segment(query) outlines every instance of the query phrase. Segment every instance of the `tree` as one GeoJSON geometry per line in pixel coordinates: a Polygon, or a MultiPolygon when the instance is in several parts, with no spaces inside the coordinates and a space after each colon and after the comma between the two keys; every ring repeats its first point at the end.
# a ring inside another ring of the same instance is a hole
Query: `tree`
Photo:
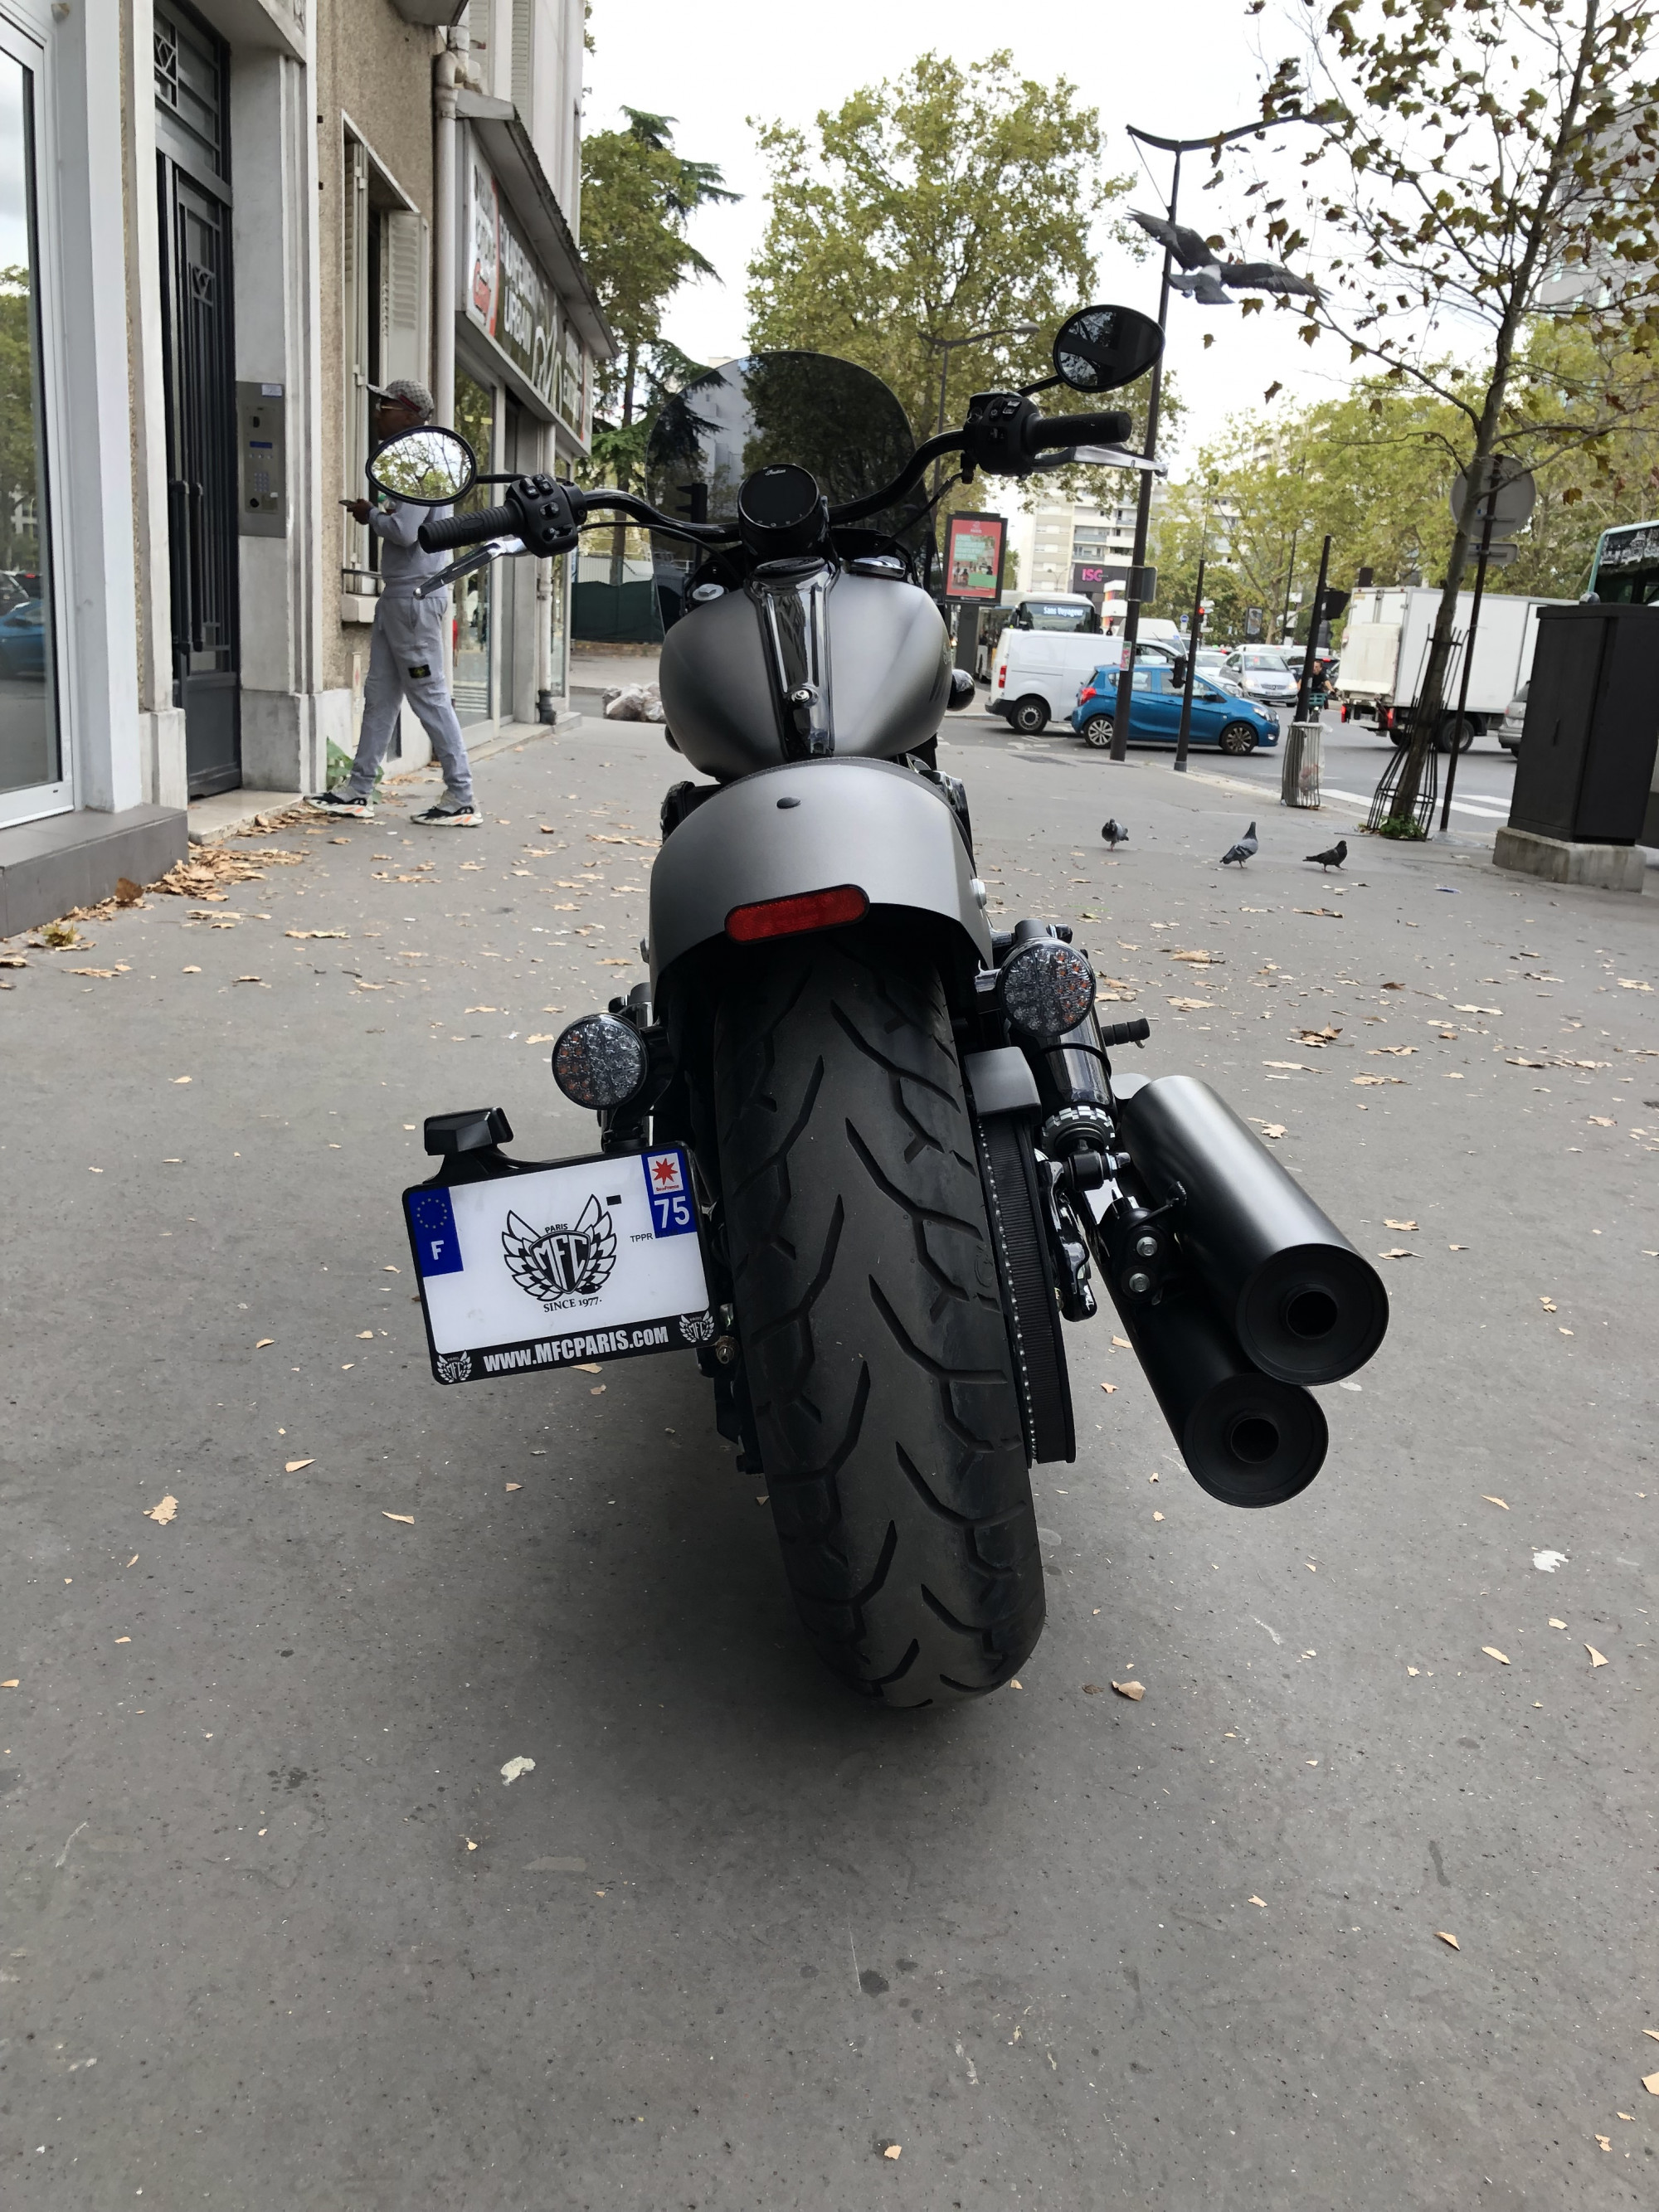
{"type": "MultiPolygon", "coordinates": [[[[1595,407],[1588,390],[1564,411],[1559,386],[1527,373],[1527,333],[1540,317],[1596,333],[1629,352],[1646,352],[1659,332],[1659,83],[1644,73],[1656,15],[1648,0],[1338,0],[1299,54],[1281,61],[1262,99],[1265,120],[1306,117],[1316,135],[1305,161],[1314,202],[1339,241],[1328,291],[1308,305],[1304,337],[1328,329],[1397,385],[1431,394],[1450,411],[1449,461],[1477,463],[1507,447],[1532,460],[1560,448],[1583,453],[1619,428],[1622,416],[1595,407]],[[1457,342],[1457,374],[1445,364],[1457,342]]],[[[1468,528],[1454,531],[1422,690],[1389,830],[1409,836],[1425,755],[1441,721],[1459,586],[1471,544],[1468,528]]],[[[1286,255],[1307,246],[1277,198],[1266,202],[1267,236],[1286,255]]]]}
{"type": "Polygon", "coordinates": [[[1003,337],[947,353],[946,422],[959,421],[972,392],[1033,381],[1050,372],[1049,339],[1063,315],[1090,300],[1096,277],[1090,227],[1128,179],[1102,175],[1099,118],[1063,77],[1042,82],[1016,77],[1011,53],[1001,50],[966,69],[929,52],[899,77],[854,93],[835,112],[820,112],[812,133],[776,121],[761,127],[760,143],[772,169],[769,227],[749,271],[750,344],[756,349],[797,347],[834,353],[874,371],[896,392],[919,437],[933,434],[939,404],[942,342],[1012,325],[1036,325],[1038,336],[1003,337]]]}
{"type": "MultiPolygon", "coordinates": [[[[673,118],[623,106],[626,128],[588,136],[583,140],[583,255],[600,305],[621,345],[620,358],[601,371],[592,457],[594,480],[628,488],[639,474],[655,404],[696,367],[662,337],[662,318],[672,295],[690,277],[718,276],[713,266],[684,235],[689,219],[702,205],[735,202],[740,196],[726,189],[717,165],[679,155],[672,148],[673,118]],[[638,410],[642,380],[649,398],[643,414],[638,410]]],[[[621,584],[626,545],[626,526],[618,522],[613,537],[612,582],[621,584]]]]}

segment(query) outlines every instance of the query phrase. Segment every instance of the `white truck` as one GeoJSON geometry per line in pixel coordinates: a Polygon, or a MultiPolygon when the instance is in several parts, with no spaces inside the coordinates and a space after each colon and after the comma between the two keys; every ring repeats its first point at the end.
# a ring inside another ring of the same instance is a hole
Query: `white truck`
{"type": "MultiPolygon", "coordinates": [[[[1439,595],[1437,587],[1369,588],[1356,593],[1342,634],[1336,688],[1345,720],[1373,721],[1399,745],[1407,742],[1411,710],[1419,696],[1439,595]]],[[[1483,597],[1471,668],[1464,727],[1459,734],[1459,750],[1466,750],[1476,735],[1498,726],[1529,674],[1536,639],[1536,613],[1540,607],[1571,603],[1556,599],[1502,594],[1488,590],[1483,597]]],[[[1444,688],[1444,708],[1435,740],[1438,750],[1449,751],[1462,672],[1462,647],[1455,649],[1444,688]]],[[[1466,637],[1474,600],[1472,589],[1459,593],[1455,634],[1466,637]]]]}

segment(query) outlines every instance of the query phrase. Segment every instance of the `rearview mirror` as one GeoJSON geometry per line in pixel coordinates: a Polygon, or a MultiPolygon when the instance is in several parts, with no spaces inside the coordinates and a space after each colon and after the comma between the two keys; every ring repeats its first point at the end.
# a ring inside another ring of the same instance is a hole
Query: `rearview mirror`
{"type": "Polygon", "coordinates": [[[373,489],[396,500],[429,506],[449,504],[465,495],[477,478],[477,462],[468,441],[453,429],[430,425],[414,428],[394,437],[380,447],[368,465],[366,473],[373,489]]]}
{"type": "Polygon", "coordinates": [[[1053,354],[1055,372],[1062,381],[1075,390],[1090,392],[1115,390],[1133,382],[1152,367],[1164,350],[1164,335],[1156,321],[1138,311],[1118,306],[1099,305],[1079,310],[1063,324],[1054,341],[1053,354]]]}

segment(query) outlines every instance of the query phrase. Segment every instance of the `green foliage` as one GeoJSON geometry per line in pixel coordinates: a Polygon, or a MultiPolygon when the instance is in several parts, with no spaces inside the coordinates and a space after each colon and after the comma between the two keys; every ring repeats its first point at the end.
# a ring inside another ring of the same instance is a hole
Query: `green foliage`
{"type": "MultiPolygon", "coordinates": [[[[855,92],[836,112],[820,112],[811,133],[776,121],[762,126],[759,139],[772,171],[769,227],[749,272],[750,343],[753,349],[800,348],[830,352],[872,369],[896,392],[919,437],[933,434],[940,405],[941,360],[947,360],[945,421],[958,422],[973,392],[1033,381],[1048,372],[1051,335],[1066,313],[1091,299],[1096,272],[1089,240],[1092,220],[1128,181],[1101,173],[1102,133],[1098,117],[1063,77],[1042,82],[1018,77],[1006,50],[964,70],[946,57],[925,53],[901,76],[855,92]],[[1001,337],[941,354],[938,343],[1021,323],[1037,325],[1037,336],[1001,337]]],[[[1046,395],[1044,407],[1085,404],[1073,395],[1046,395]]]]}
{"type": "MultiPolygon", "coordinates": [[[[685,224],[700,206],[739,198],[725,187],[717,165],[682,156],[673,149],[671,118],[624,107],[625,128],[587,136],[583,142],[583,257],[605,315],[621,345],[621,356],[601,372],[598,400],[610,432],[627,433],[635,424],[641,369],[653,352],[675,356],[662,338],[662,319],[672,296],[687,279],[716,275],[712,264],[685,237],[685,224]]],[[[609,461],[619,471],[611,480],[626,484],[637,469],[642,442],[624,438],[606,447],[609,461]]]]}
{"type": "Polygon", "coordinates": [[[25,266],[0,267],[0,568],[34,568],[43,553],[35,530],[12,528],[15,512],[38,514],[38,455],[30,273],[25,266]]]}
{"type": "MultiPolygon", "coordinates": [[[[1659,331],[1659,82],[1650,76],[1659,15],[1652,0],[1339,0],[1307,31],[1302,52],[1281,61],[1262,99],[1266,120],[1300,118],[1315,128],[1304,191],[1334,246],[1328,290],[1309,304],[1303,333],[1312,343],[1326,329],[1399,382],[1434,396],[1462,418],[1452,451],[1460,464],[1498,453],[1522,394],[1548,392],[1548,379],[1528,383],[1520,362],[1528,333],[1541,318],[1634,354],[1650,352],[1659,331]],[[1446,342],[1452,329],[1479,342],[1449,372],[1446,342]]],[[[1454,534],[1401,803],[1411,812],[1427,745],[1438,718],[1468,538],[1454,534]]],[[[1528,409],[1528,459],[1587,448],[1620,426],[1577,404],[1552,416],[1528,409]]],[[[1310,242],[1291,224],[1288,192],[1262,204],[1267,240],[1285,256],[1310,242]]]]}
{"type": "MultiPolygon", "coordinates": [[[[1196,561],[1208,517],[1206,598],[1217,603],[1216,634],[1242,637],[1243,605],[1263,605],[1274,629],[1292,580],[1310,602],[1322,536],[1332,534],[1331,580],[1347,587],[1363,566],[1384,586],[1416,574],[1437,586],[1444,578],[1456,536],[1447,494],[1467,448],[1467,419],[1455,401],[1469,378],[1448,363],[1435,369],[1451,397],[1382,374],[1364,379],[1341,398],[1273,414],[1239,416],[1198,454],[1188,478],[1170,487],[1157,530],[1160,614],[1189,608],[1196,561]]],[[[1534,319],[1518,353],[1502,422],[1502,447],[1534,466],[1539,501],[1513,564],[1491,572],[1493,590],[1573,598],[1585,587],[1597,538],[1603,528],[1659,514],[1659,395],[1646,355],[1613,345],[1585,325],[1534,319]]]]}
{"type": "Polygon", "coordinates": [[[1403,842],[1424,842],[1429,833],[1413,818],[1394,816],[1386,818],[1378,825],[1376,834],[1385,838],[1403,842]]]}

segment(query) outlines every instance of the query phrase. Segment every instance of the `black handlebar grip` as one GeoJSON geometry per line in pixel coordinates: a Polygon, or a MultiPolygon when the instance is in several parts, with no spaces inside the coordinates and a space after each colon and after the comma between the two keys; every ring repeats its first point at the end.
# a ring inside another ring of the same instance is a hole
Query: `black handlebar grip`
{"type": "Polygon", "coordinates": [[[434,552],[482,543],[494,538],[520,533],[517,510],[508,505],[501,506],[426,521],[419,527],[418,540],[424,551],[434,552]]]}
{"type": "Polygon", "coordinates": [[[1150,1037],[1150,1024],[1145,1018],[1137,1018],[1129,1021],[1106,1024],[1102,1030],[1102,1043],[1107,1049],[1129,1043],[1141,1044],[1150,1037]]]}
{"type": "Polygon", "coordinates": [[[1030,425],[1026,441],[1030,451],[1085,445],[1119,445],[1127,440],[1133,430],[1133,416],[1122,410],[1068,414],[1040,419],[1030,425]]]}

